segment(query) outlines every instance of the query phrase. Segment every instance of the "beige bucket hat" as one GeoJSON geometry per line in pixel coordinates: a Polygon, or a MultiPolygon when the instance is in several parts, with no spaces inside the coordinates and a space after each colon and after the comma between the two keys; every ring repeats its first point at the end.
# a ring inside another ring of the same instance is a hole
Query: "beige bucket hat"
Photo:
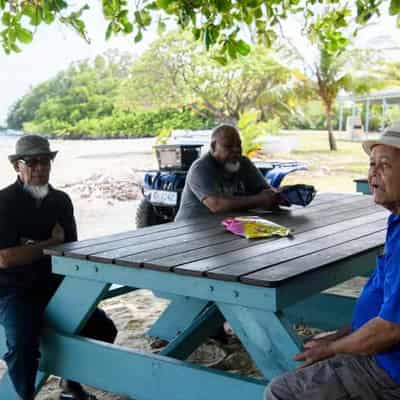
{"type": "Polygon", "coordinates": [[[373,147],[380,144],[391,146],[395,147],[400,149],[400,122],[399,122],[391,126],[387,127],[379,138],[375,140],[365,140],[362,144],[363,148],[367,154],[370,154],[373,147]]]}

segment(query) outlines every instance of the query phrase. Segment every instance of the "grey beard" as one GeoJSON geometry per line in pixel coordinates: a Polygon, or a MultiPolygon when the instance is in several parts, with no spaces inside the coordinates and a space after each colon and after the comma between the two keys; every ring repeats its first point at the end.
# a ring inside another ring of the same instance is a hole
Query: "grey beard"
{"type": "Polygon", "coordinates": [[[31,196],[37,200],[41,200],[46,197],[49,191],[49,186],[48,184],[40,186],[36,186],[32,185],[24,184],[24,190],[26,190],[31,196]]]}
{"type": "Polygon", "coordinates": [[[235,173],[239,171],[240,167],[241,166],[240,161],[229,161],[224,163],[224,168],[226,172],[231,173],[235,173]]]}

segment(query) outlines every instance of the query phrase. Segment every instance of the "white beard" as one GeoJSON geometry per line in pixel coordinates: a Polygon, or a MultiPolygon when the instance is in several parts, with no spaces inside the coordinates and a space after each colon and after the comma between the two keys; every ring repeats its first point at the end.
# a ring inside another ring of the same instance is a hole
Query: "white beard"
{"type": "Polygon", "coordinates": [[[49,191],[49,186],[48,184],[39,186],[24,184],[24,190],[25,190],[33,197],[37,200],[41,200],[46,197],[49,191]]]}
{"type": "Polygon", "coordinates": [[[233,173],[235,173],[239,171],[240,167],[241,166],[240,161],[229,161],[225,163],[224,166],[225,171],[232,174],[233,173]]]}

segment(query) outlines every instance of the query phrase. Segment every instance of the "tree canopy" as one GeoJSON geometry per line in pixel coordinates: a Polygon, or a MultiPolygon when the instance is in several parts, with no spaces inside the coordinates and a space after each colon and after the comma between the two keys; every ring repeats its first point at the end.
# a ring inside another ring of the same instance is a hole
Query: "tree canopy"
{"type": "MultiPolygon", "coordinates": [[[[140,0],[135,2],[126,0],[102,0],[104,18],[109,22],[105,34],[106,38],[119,33],[134,35],[134,41],[140,41],[149,26],[156,23],[160,31],[165,29],[166,21],[173,21],[180,27],[191,30],[195,38],[201,40],[207,49],[213,46],[220,52],[219,60],[223,63],[229,58],[235,58],[239,55],[249,54],[250,47],[243,37],[240,29],[244,26],[250,27],[257,35],[258,40],[268,45],[274,41],[276,34],[276,27],[291,15],[300,14],[307,18],[313,17],[315,5],[328,5],[339,8],[339,13],[343,7],[339,0],[212,0],[205,1],[197,0],[140,0]]],[[[84,20],[85,12],[90,12],[87,3],[76,8],[65,0],[0,0],[0,17],[2,28],[0,35],[3,48],[6,53],[21,51],[20,45],[30,43],[37,26],[50,24],[57,20],[72,27],[85,39],[89,39],[84,20]]],[[[388,5],[390,15],[400,16],[400,0],[351,0],[346,3],[346,7],[355,11],[357,24],[364,24],[380,12],[380,7],[388,5]]],[[[321,25],[321,32],[336,45],[343,43],[343,39],[336,29],[325,31],[321,25]]],[[[340,29],[343,19],[339,14],[335,25],[340,29]]]]}
{"type": "Polygon", "coordinates": [[[261,106],[263,97],[267,96],[276,98],[291,78],[291,71],[275,60],[272,52],[264,48],[254,47],[247,57],[239,57],[226,65],[222,65],[209,57],[203,47],[193,40],[190,34],[172,32],[154,42],[148,50],[134,63],[129,77],[122,86],[117,102],[120,107],[126,110],[149,109],[164,108],[169,106],[180,107],[188,106],[200,113],[205,111],[207,115],[211,115],[218,121],[236,122],[245,110],[261,106]]]}

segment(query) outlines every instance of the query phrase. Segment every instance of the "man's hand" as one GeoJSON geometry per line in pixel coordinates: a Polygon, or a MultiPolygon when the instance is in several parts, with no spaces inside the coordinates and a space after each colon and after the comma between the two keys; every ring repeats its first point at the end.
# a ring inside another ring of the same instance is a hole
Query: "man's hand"
{"type": "Polygon", "coordinates": [[[309,342],[307,348],[305,345],[305,350],[299,353],[294,356],[294,360],[299,361],[305,361],[300,366],[300,368],[303,368],[322,360],[327,359],[335,355],[334,351],[332,350],[331,345],[332,341],[324,339],[320,339],[316,340],[312,340],[309,342]]]}
{"type": "Polygon", "coordinates": [[[350,334],[351,332],[351,327],[347,326],[342,328],[335,331],[321,333],[315,336],[304,344],[304,351],[294,356],[295,361],[306,361],[299,367],[301,368],[305,367],[314,363],[318,361],[332,357],[336,354],[333,348],[333,343],[338,340],[350,334]]]}
{"type": "Polygon", "coordinates": [[[276,189],[272,188],[268,188],[263,190],[255,196],[257,196],[258,203],[258,207],[261,207],[265,209],[271,209],[278,206],[280,204],[281,198],[280,194],[279,193],[276,189]]]}
{"type": "Polygon", "coordinates": [[[57,222],[53,228],[51,234],[51,238],[55,243],[56,244],[60,244],[64,243],[65,237],[64,229],[63,229],[61,225],[57,222]]]}

